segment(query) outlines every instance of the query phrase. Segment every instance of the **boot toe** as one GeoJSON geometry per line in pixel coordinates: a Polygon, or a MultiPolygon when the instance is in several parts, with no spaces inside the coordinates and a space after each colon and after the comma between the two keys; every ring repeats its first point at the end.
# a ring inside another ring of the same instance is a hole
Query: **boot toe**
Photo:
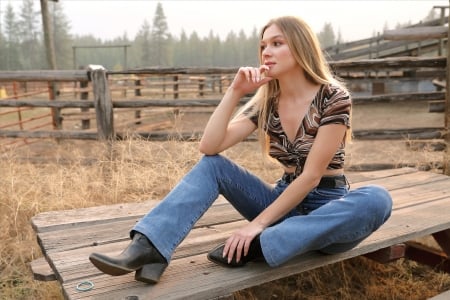
{"type": "Polygon", "coordinates": [[[236,262],[235,256],[230,263],[228,263],[228,259],[227,257],[223,257],[223,253],[224,245],[220,245],[214,249],[207,254],[207,259],[210,261],[223,266],[232,268],[235,267],[241,267],[245,265],[244,261],[242,259],[238,262],[236,262]]]}
{"type": "Polygon", "coordinates": [[[110,258],[109,257],[102,254],[96,253],[92,253],[89,257],[89,259],[92,263],[97,268],[104,273],[114,276],[118,276],[126,274],[131,272],[135,270],[132,270],[120,265],[115,262],[110,258]]]}

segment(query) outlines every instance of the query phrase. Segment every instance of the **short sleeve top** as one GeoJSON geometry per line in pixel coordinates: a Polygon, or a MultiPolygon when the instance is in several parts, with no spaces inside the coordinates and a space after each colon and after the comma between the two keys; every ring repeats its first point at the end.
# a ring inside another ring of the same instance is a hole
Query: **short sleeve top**
{"type": "MultiPolygon", "coordinates": [[[[298,130],[294,141],[290,141],[287,136],[282,127],[278,113],[277,106],[277,100],[273,101],[273,105],[270,108],[266,130],[269,137],[270,146],[269,149],[269,155],[287,167],[296,167],[296,173],[301,174],[307,157],[310,151],[320,126],[324,126],[330,124],[342,124],[350,128],[351,97],[347,90],[337,85],[329,84],[321,86],[303,119],[298,130]]],[[[344,167],[345,149],[345,143],[343,140],[329,164],[327,169],[340,169],[344,167]]],[[[247,115],[254,124],[258,126],[258,112],[250,115],[251,108],[247,110],[247,115]]]]}

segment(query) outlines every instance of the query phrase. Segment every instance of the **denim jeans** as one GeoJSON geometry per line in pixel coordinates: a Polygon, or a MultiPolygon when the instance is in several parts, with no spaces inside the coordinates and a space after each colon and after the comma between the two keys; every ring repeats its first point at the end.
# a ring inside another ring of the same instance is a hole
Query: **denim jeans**
{"type": "MultiPolygon", "coordinates": [[[[259,237],[265,260],[271,266],[277,266],[297,255],[316,249],[325,253],[337,253],[351,249],[378,228],[389,218],[392,207],[392,201],[388,192],[382,186],[369,185],[349,191],[347,187],[337,188],[314,188],[301,203],[276,223],[264,230],[259,237]]],[[[175,249],[187,235],[197,221],[221,194],[225,197],[242,216],[250,221],[271,204],[284,190],[289,185],[281,179],[274,185],[266,183],[246,170],[221,155],[203,156],[200,160],[180,181],[157,206],[141,219],[131,231],[131,236],[135,230],[145,235],[169,262],[175,249]]]]}

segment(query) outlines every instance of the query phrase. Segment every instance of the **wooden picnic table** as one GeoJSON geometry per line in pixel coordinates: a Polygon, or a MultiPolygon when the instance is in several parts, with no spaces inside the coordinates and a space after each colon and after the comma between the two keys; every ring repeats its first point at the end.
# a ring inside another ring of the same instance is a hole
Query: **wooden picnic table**
{"type": "Polygon", "coordinates": [[[55,278],[61,283],[65,299],[216,299],[226,297],[232,298],[233,292],[362,255],[375,259],[386,261],[405,256],[427,263],[434,263],[450,273],[450,177],[432,172],[419,171],[411,168],[402,168],[368,172],[347,172],[352,188],[372,183],[385,186],[393,196],[394,206],[391,218],[380,228],[354,249],[340,254],[332,255],[325,255],[313,252],[298,256],[280,267],[272,268],[264,263],[250,263],[242,268],[233,269],[221,267],[207,260],[206,253],[219,243],[223,241],[236,229],[246,222],[223,198],[219,198],[215,203],[197,223],[192,231],[177,249],[171,262],[158,284],[150,285],[134,280],[134,273],[116,277],[101,273],[89,262],[88,255],[93,252],[116,254],[123,250],[129,242],[129,231],[138,220],[159,202],[155,200],[134,203],[107,205],[95,207],[40,213],[32,218],[32,225],[36,232],[38,241],[46,260],[34,265],[35,276],[45,280],[55,278]],[[428,235],[433,235],[443,251],[435,254],[405,243],[428,235]],[[93,288],[87,291],[80,291],[75,287],[85,281],[92,282],[93,288]],[[38,271],[49,264],[52,270],[44,275],[38,271]]]}

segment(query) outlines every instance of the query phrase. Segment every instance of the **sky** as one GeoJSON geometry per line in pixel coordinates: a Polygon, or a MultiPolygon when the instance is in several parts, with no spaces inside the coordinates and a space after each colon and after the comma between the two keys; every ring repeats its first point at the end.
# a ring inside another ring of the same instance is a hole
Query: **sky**
{"type": "MultiPolygon", "coordinates": [[[[162,4],[167,23],[171,34],[179,37],[183,29],[188,36],[194,31],[201,37],[206,37],[211,31],[223,40],[230,31],[237,33],[242,29],[248,36],[256,27],[257,31],[271,18],[284,15],[293,15],[303,18],[317,34],[323,29],[325,23],[331,23],[335,32],[340,34],[344,42],[372,37],[374,33],[382,32],[384,28],[394,29],[397,24],[411,22],[416,23],[427,16],[433,6],[449,6],[449,0],[393,0],[389,1],[371,0],[302,0],[280,1],[260,1],[254,0],[242,1],[232,0],[224,1],[154,0],[59,0],[70,23],[72,34],[81,35],[91,34],[103,40],[109,40],[127,34],[128,38],[133,39],[146,19],[151,26],[158,1],[162,4]]],[[[23,0],[0,0],[0,9],[4,11],[7,3],[11,3],[17,12],[23,0]]],[[[39,6],[39,0],[34,0],[36,4],[36,10],[39,6]]],[[[435,9],[439,15],[441,9],[435,9]]]]}

